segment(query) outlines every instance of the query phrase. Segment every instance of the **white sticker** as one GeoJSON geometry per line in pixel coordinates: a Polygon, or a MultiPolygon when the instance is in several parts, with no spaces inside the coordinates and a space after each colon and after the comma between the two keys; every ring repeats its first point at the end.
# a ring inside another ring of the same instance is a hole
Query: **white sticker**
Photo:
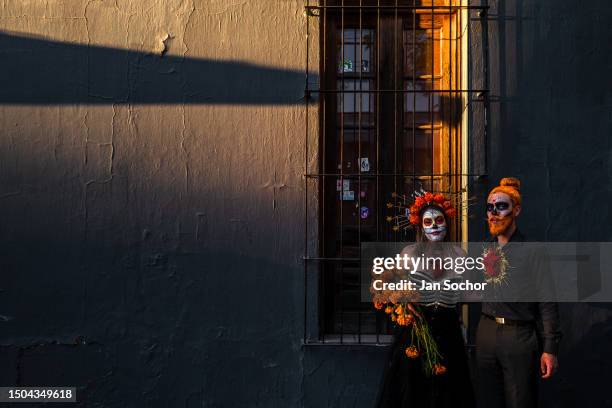
{"type": "Polygon", "coordinates": [[[360,163],[360,168],[361,172],[366,172],[370,171],[370,165],[369,160],[366,156],[365,158],[361,158],[359,159],[360,163]]]}
{"type": "Polygon", "coordinates": [[[354,191],[343,191],[341,197],[342,200],[345,201],[354,201],[355,195],[354,196],[354,191]]]}
{"type": "Polygon", "coordinates": [[[350,180],[344,179],[337,179],[336,184],[336,191],[345,191],[350,190],[350,180]]]}

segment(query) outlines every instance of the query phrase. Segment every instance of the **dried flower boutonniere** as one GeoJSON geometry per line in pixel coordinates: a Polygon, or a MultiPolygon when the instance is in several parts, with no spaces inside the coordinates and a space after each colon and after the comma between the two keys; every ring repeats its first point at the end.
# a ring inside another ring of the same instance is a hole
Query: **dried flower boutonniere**
{"type": "Polygon", "coordinates": [[[484,249],[483,253],[484,273],[486,282],[496,285],[500,285],[506,282],[507,278],[507,271],[509,263],[505,255],[500,246],[496,245],[484,249]]]}

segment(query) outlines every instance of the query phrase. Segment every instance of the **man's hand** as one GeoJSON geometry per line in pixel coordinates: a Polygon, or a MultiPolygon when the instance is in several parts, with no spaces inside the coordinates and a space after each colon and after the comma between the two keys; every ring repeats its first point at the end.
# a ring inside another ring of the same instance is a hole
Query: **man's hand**
{"type": "Polygon", "coordinates": [[[542,378],[547,379],[551,377],[558,368],[558,361],[556,356],[552,354],[544,352],[541,357],[540,361],[542,378]]]}

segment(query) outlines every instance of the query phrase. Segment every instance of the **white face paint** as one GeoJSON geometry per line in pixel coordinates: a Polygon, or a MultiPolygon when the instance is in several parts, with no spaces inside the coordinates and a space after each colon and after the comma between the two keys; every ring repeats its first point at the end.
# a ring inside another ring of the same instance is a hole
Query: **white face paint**
{"type": "Polygon", "coordinates": [[[446,220],[443,213],[439,210],[434,208],[430,208],[425,211],[422,216],[422,225],[423,231],[426,237],[430,241],[442,241],[445,237],[447,231],[446,220]]]}
{"type": "Polygon", "coordinates": [[[509,196],[505,193],[497,192],[489,196],[487,202],[487,215],[490,219],[492,215],[493,216],[498,216],[499,218],[503,218],[507,216],[511,213],[513,208],[512,201],[509,196]]]}

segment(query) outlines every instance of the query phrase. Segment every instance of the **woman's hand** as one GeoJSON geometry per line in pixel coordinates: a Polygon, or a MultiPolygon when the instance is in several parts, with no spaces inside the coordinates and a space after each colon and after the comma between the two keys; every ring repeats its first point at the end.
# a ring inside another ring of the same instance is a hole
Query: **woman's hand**
{"type": "Polygon", "coordinates": [[[416,317],[421,318],[422,318],[421,314],[420,313],[416,311],[416,309],[413,305],[412,303],[408,303],[407,306],[407,307],[413,315],[414,314],[416,317]]]}

